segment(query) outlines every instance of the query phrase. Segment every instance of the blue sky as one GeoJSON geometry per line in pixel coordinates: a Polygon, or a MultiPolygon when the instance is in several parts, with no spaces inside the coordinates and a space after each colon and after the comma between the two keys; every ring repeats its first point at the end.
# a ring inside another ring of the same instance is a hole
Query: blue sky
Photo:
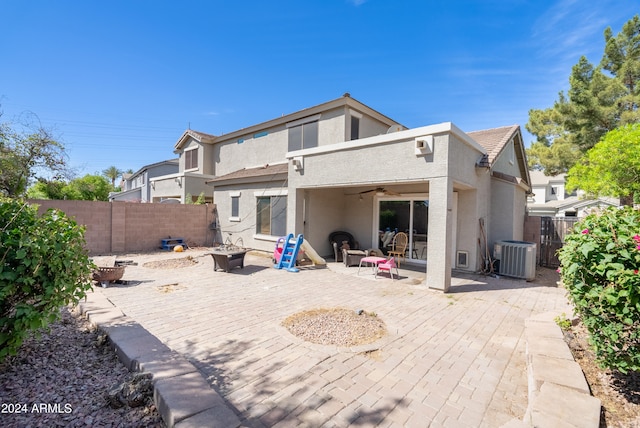
{"type": "MultiPolygon", "coordinates": [[[[466,132],[520,123],[524,131],[530,109],[551,107],[560,90],[567,90],[570,70],[582,54],[598,64],[604,50],[603,31],[609,25],[615,34],[639,10],[637,2],[626,0],[500,0],[454,1],[330,0],[160,1],[0,0],[0,105],[3,121],[18,121],[27,112],[34,112],[45,127],[53,128],[66,147],[70,164],[80,175],[98,173],[110,166],[136,171],[144,165],[175,157],[173,147],[186,128],[219,135],[337,98],[346,93],[410,128],[451,121],[466,132]]],[[[533,138],[525,133],[527,146],[533,138]]]]}

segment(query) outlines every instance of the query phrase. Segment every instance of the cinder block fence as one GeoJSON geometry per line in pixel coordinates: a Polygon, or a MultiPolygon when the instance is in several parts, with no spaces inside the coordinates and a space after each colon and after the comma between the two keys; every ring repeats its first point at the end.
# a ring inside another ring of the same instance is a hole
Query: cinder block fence
{"type": "Polygon", "coordinates": [[[214,242],[214,232],[210,227],[214,220],[215,206],[211,204],[201,205],[166,204],[148,204],[123,202],[75,201],[61,200],[29,200],[29,203],[37,204],[39,212],[43,213],[50,208],[59,209],[78,223],[86,227],[85,236],[87,247],[91,255],[152,251],[160,249],[162,239],[170,237],[175,238],[184,238],[186,243],[191,246],[212,246],[214,242]]]}

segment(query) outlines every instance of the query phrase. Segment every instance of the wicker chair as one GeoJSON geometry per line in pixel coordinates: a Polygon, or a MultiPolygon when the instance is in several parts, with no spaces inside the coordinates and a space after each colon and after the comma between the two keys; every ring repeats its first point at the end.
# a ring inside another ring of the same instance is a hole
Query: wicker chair
{"type": "Polygon", "coordinates": [[[337,262],[343,261],[346,266],[357,266],[362,258],[367,256],[367,252],[359,249],[359,244],[349,232],[341,231],[334,231],[329,236],[329,240],[332,246],[334,253],[334,260],[337,262]]]}
{"type": "Polygon", "coordinates": [[[398,266],[400,266],[400,258],[404,259],[407,250],[408,244],[408,235],[403,232],[399,232],[393,237],[392,246],[392,250],[388,251],[388,255],[392,257],[398,257],[398,266]]]}

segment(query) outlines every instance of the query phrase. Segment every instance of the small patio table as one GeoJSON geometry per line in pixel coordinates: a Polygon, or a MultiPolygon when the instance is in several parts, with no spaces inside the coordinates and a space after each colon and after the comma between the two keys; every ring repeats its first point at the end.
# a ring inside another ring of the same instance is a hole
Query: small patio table
{"type": "Polygon", "coordinates": [[[214,263],[214,271],[218,271],[218,266],[223,270],[228,273],[232,268],[237,267],[244,268],[244,260],[246,253],[250,251],[250,249],[239,249],[237,250],[214,250],[208,254],[212,256],[214,263]]]}
{"type": "Polygon", "coordinates": [[[368,257],[363,257],[360,261],[358,272],[358,276],[359,274],[361,266],[362,268],[363,263],[371,264],[375,269],[374,274],[376,270],[377,272],[377,265],[381,263],[383,263],[387,260],[385,257],[371,256],[366,256],[368,257]]]}

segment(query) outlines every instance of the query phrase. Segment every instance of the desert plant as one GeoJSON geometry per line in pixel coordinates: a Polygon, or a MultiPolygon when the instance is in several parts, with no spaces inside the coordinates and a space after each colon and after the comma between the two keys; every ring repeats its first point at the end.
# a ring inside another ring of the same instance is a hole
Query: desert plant
{"type": "Polygon", "coordinates": [[[85,248],[84,229],[60,211],[50,210],[40,217],[37,212],[37,208],[22,201],[2,198],[0,202],[0,241],[2,245],[0,249],[0,359],[15,353],[28,333],[46,326],[60,316],[59,308],[65,305],[77,303],[91,287],[91,274],[94,267],[89,258],[85,248]]]}
{"type": "Polygon", "coordinates": [[[610,208],[598,214],[592,214],[576,224],[573,233],[566,238],[566,242],[559,254],[561,265],[560,271],[563,281],[577,313],[590,334],[590,342],[601,365],[623,372],[640,370],[640,251],[640,212],[629,207],[621,209],[610,208]]]}

